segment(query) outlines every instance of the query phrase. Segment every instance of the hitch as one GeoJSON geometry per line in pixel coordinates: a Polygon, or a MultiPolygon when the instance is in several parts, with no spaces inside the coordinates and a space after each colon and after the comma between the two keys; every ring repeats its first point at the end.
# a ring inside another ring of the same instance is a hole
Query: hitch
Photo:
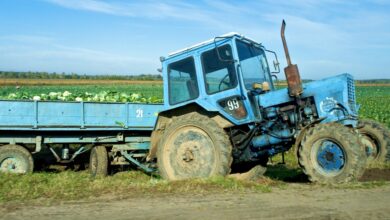
{"type": "Polygon", "coordinates": [[[286,41],[284,33],[286,24],[284,20],[283,19],[281,30],[281,36],[285,53],[288,66],[284,69],[288,86],[288,92],[290,96],[295,97],[299,97],[303,92],[302,84],[298,68],[296,64],[292,64],[291,61],[286,41]]]}

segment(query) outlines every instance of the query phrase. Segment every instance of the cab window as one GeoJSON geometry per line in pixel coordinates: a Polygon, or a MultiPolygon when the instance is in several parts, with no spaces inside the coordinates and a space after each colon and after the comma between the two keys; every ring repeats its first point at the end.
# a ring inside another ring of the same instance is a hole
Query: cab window
{"type": "Polygon", "coordinates": [[[252,83],[261,83],[265,81],[271,81],[269,73],[269,70],[264,51],[260,48],[254,45],[238,40],[236,42],[240,65],[242,71],[244,83],[247,89],[252,89],[252,83]]]}
{"type": "Polygon", "coordinates": [[[196,73],[194,59],[191,57],[172,63],[168,65],[169,90],[169,104],[176,104],[187,101],[191,100],[196,99],[199,95],[198,83],[196,77],[196,73]]]}
{"type": "Polygon", "coordinates": [[[203,67],[204,75],[206,85],[206,90],[208,94],[211,94],[237,87],[236,72],[232,54],[231,45],[225,45],[205,52],[201,55],[201,59],[203,67]]]}

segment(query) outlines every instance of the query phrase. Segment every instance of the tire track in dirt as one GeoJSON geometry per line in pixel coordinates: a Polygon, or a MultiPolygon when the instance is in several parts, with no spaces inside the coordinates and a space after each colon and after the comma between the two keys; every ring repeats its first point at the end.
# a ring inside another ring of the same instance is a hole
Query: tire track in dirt
{"type": "Polygon", "coordinates": [[[390,185],[367,189],[337,189],[324,186],[305,184],[288,184],[286,189],[274,188],[271,193],[254,193],[249,192],[239,193],[214,193],[206,195],[158,195],[142,198],[131,198],[118,200],[115,196],[98,198],[94,201],[76,201],[53,204],[49,206],[41,205],[27,205],[7,210],[3,208],[0,212],[0,219],[14,220],[21,219],[38,220],[55,219],[93,220],[140,219],[258,219],[262,218],[267,219],[390,219],[390,211],[388,207],[390,203],[390,185]]]}

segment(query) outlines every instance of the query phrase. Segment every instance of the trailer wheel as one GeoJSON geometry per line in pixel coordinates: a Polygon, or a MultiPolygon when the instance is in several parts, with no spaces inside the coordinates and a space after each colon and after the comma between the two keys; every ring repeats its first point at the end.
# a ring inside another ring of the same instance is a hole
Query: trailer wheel
{"type": "Polygon", "coordinates": [[[107,176],[108,172],[108,157],[107,150],[105,146],[96,146],[91,149],[90,157],[89,170],[92,176],[107,176]]]}
{"type": "Polygon", "coordinates": [[[197,113],[192,113],[177,117],[168,125],[159,142],[157,154],[157,161],[160,174],[163,178],[170,180],[176,180],[192,178],[202,178],[219,175],[224,176],[230,173],[232,158],[232,146],[229,138],[223,129],[219,127],[217,123],[208,117],[197,113]]]}
{"type": "Polygon", "coordinates": [[[364,145],[360,142],[358,133],[354,132],[351,128],[346,127],[340,124],[333,123],[331,124],[319,124],[309,129],[304,136],[299,148],[298,155],[298,161],[304,172],[308,176],[310,181],[322,183],[338,183],[356,180],[362,176],[365,168],[367,158],[364,149],[364,145]]]}
{"type": "Polygon", "coordinates": [[[390,131],[386,127],[376,121],[364,119],[359,121],[359,125],[363,126],[358,130],[361,135],[361,141],[365,146],[366,152],[368,157],[370,161],[374,161],[383,162],[390,159],[390,131]]]}
{"type": "Polygon", "coordinates": [[[0,172],[13,173],[23,174],[28,173],[32,173],[34,168],[34,164],[33,159],[31,154],[28,150],[23,147],[19,145],[5,145],[0,147],[0,172]]]}

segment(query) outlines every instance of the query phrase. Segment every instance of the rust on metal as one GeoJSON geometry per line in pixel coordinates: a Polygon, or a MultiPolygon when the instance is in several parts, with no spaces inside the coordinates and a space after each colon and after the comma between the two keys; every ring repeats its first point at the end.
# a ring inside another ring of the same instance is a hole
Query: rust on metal
{"type": "Polygon", "coordinates": [[[299,72],[297,65],[289,65],[284,69],[288,86],[289,94],[291,96],[297,97],[298,96],[303,92],[301,80],[299,72]]]}
{"type": "Polygon", "coordinates": [[[281,36],[285,53],[288,66],[284,69],[288,86],[288,91],[290,96],[297,97],[303,92],[302,84],[299,72],[297,65],[291,63],[291,61],[286,41],[284,33],[286,24],[284,20],[283,19],[281,30],[281,36]]]}

